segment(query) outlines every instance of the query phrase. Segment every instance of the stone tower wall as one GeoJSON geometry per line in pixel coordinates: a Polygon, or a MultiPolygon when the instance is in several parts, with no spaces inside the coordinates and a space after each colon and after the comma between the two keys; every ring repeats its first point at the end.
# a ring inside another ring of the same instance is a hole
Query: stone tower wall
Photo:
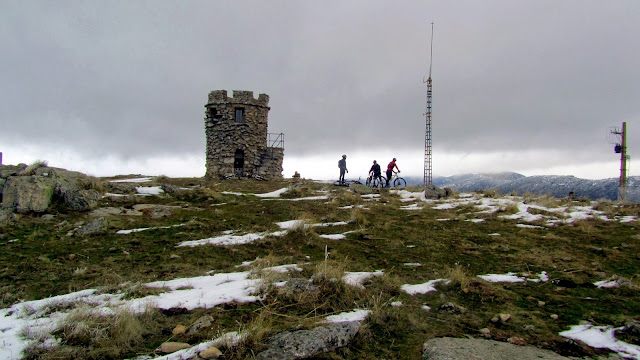
{"type": "Polygon", "coordinates": [[[282,172],[283,170],[282,165],[284,154],[284,148],[277,148],[271,147],[263,154],[259,171],[259,174],[264,176],[271,177],[282,177],[282,172]]]}
{"type": "Polygon", "coordinates": [[[267,135],[269,103],[269,96],[261,93],[256,100],[252,91],[233,91],[233,96],[228,98],[226,90],[216,90],[209,93],[208,101],[205,107],[205,131],[207,140],[206,157],[206,178],[214,178],[233,174],[239,171],[245,176],[255,174],[271,178],[282,177],[283,148],[269,148],[267,144],[267,135]],[[236,153],[240,149],[244,155],[242,169],[238,170],[234,165],[236,161],[236,153]],[[236,109],[244,109],[243,122],[236,122],[236,109]]]}

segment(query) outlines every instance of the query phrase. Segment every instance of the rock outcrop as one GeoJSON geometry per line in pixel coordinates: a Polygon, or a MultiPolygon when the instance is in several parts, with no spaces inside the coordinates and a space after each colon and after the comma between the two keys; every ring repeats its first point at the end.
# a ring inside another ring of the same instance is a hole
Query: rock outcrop
{"type": "Polygon", "coordinates": [[[2,208],[14,211],[19,213],[36,212],[45,212],[51,203],[54,194],[55,182],[50,178],[38,176],[12,176],[7,178],[3,188],[2,197],[2,208]]]}
{"type": "Polygon", "coordinates": [[[465,360],[469,359],[484,360],[509,360],[513,359],[526,360],[568,360],[569,358],[559,355],[551,351],[538,348],[531,346],[520,346],[508,343],[490,340],[481,339],[449,338],[435,338],[425,342],[423,347],[422,360],[465,360]]]}
{"type": "Polygon", "coordinates": [[[109,223],[107,219],[102,217],[95,219],[88,223],[75,230],[75,235],[89,235],[105,233],[109,227],[109,223]]]}
{"type": "Polygon", "coordinates": [[[350,342],[357,333],[361,325],[361,322],[342,322],[314,328],[311,330],[303,330],[279,333],[273,337],[267,350],[260,353],[256,356],[256,359],[263,360],[288,360],[309,358],[315,355],[332,351],[345,346],[350,342]]]}
{"type": "Polygon", "coordinates": [[[78,211],[88,210],[96,207],[102,194],[95,189],[98,185],[97,180],[81,173],[62,169],[43,166],[32,168],[22,164],[16,166],[6,165],[0,165],[0,180],[1,208],[12,212],[23,213],[33,212],[38,213],[47,212],[54,200],[59,199],[72,209],[78,211]]]}

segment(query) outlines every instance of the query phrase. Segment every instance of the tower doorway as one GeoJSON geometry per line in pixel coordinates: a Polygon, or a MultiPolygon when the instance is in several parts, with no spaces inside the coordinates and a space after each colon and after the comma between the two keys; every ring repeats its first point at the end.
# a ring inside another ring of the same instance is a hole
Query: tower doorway
{"type": "Polygon", "coordinates": [[[235,151],[234,162],[234,171],[235,175],[239,177],[243,176],[244,170],[244,152],[242,149],[238,149],[235,151]]]}

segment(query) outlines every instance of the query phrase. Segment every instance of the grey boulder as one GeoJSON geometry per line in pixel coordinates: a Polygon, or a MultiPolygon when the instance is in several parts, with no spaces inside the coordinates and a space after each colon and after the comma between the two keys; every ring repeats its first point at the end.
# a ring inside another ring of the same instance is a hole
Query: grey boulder
{"type": "Polygon", "coordinates": [[[8,178],[3,188],[2,199],[2,208],[11,210],[19,213],[38,212],[45,212],[50,205],[54,192],[55,182],[49,178],[37,176],[16,176],[8,178]]]}
{"type": "Polygon", "coordinates": [[[559,355],[549,350],[542,349],[531,346],[520,346],[508,343],[490,340],[469,338],[436,338],[426,341],[423,347],[422,360],[510,360],[514,359],[523,360],[569,360],[569,358],[559,355]]]}
{"type": "Polygon", "coordinates": [[[314,328],[311,330],[303,330],[279,333],[273,337],[267,350],[260,353],[256,356],[256,359],[263,360],[283,360],[302,359],[309,358],[317,354],[329,352],[347,345],[356,335],[361,325],[361,322],[342,322],[314,328]]]}

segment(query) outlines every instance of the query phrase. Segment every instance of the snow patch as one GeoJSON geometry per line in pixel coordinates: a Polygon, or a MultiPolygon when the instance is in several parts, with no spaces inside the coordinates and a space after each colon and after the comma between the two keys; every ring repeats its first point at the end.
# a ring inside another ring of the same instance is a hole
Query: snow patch
{"type": "Polygon", "coordinates": [[[373,272],[345,272],[345,273],[342,279],[346,284],[356,287],[364,289],[363,285],[364,281],[370,278],[378,276],[382,276],[384,274],[382,270],[377,270],[373,272]]]}
{"type": "Polygon", "coordinates": [[[425,294],[429,292],[436,291],[435,285],[441,282],[445,282],[445,284],[449,283],[450,281],[446,279],[434,279],[436,280],[431,280],[425,283],[412,285],[408,284],[401,285],[401,289],[410,295],[425,294]]]}
{"type": "Polygon", "coordinates": [[[138,194],[145,195],[158,195],[164,192],[159,185],[154,187],[137,187],[135,188],[138,194]]]}
{"type": "Polygon", "coordinates": [[[345,312],[335,315],[327,316],[325,319],[326,322],[333,323],[349,322],[362,321],[366,319],[366,317],[372,312],[369,310],[356,309],[350,312],[345,312]]]}
{"type": "Polygon", "coordinates": [[[617,353],[624,358],[640,359],[640,346],[626,343],[615,338],[614,334],[616,330],[620,330],[623,328],[613,328],[609,326],[594,326],[590,324],[586,324],[584,325],[577,325],[571,326],[570,330],[564,331],[559,333],[561,336],[575,340],[579,340],[592,347],[608,349],[617,353]]]}

